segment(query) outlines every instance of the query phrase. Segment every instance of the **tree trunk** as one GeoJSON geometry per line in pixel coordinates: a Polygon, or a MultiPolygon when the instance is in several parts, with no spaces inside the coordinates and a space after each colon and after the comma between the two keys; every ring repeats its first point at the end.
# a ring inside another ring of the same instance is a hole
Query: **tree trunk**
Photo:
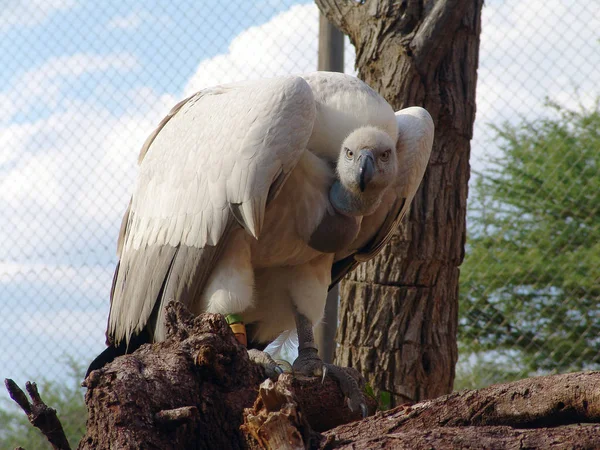
{"type": "Polygon", "coordinates": [[[393,404],[436,397],[452,391],[457,353],[456,341],[459,267],[464,255],[466,202],[469,174],[470,143],[475,115],[475,93],[482,0],[380,0],[361,3],[347,0],[315,0],[321,11],[337,26],[348,35],[356,48],[358,76],[383,95],[396,110],[410,106],[422,106],[429,111],[436,125],[436,135],[430,163],[407,220],[393,239],[378,257],[360,266],[342,282],[336,363],[357,368],[376,390],[391,392],[393,404]]]}

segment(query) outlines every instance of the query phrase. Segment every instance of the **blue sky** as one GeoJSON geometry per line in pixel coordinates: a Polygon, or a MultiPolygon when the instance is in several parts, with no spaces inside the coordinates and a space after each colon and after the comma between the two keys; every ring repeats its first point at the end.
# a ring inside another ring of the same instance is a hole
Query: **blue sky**
{"type": "MultiPolygon", "coordinates": [[[[62,356],[73,355],[84,364],[102,350],[118,228],[135,179],[137,151],[159,120],[181,97],[206,86],[242,79],[314,70],[316,66],[317,13],[312,3],[287,1],[173,1],[9,0],[0,13],[0,298],[4,319],[0,324],[0,376],[18,380],[63,377],[62,356]]],[[[579,103],[589,104],[600,92],[600,21],[596,7],[563,0],[535,0],[530,2],[491,0],[484,6],[473,161],[475,168],[484,168],[485,156],[496,151],[487,124],[536,117],[544,113],[541,107],[546,95],[571,107],[579,103]]],[[[348,70],[352,68],[352,48],[347,48],[348,70]]]]}
{"type": "Polygon", "coordinates": [[[0,14],[0,197],[0,299],[4,311],[0,329],[0,375],[22,381],[44,375],[54,379],[62,377],[64,356],[72,355],[85,364],[102,350],[112,272],[116,263],[115,248],[117,230],[135,179],[137,153],[145,138],[171,106],[187,93],[210,84],[277,73],[310,71],[316,69],[316,11],[312,5],[289,9],[298,2],[258,1],[216,2],[179,1],[167,3],[106,1],[41,0],[12,2],[0,14]]]}
{"type": "MultiPolygon", "coordinates": [[[[182,88],[195,70],[199,61],[225,52],[232,38],[249,27],[260,25],[295,2],[202,1],[149,2],[145,1],[104,1],[47,0],[43,1],[14,1],[14,16],[21,16],[20,20],[10,20],[10,10],[0,14],[1,47],[3,58],[0,70],[1,86],[11,85],[27,72],[43,69],[46,62],[83,53],[101,58],[109,58],[119,55],[123,58],[122,65],[105,69],[101,78],[89,72],[70,79],[71,98],[86,99],[98,94],[98,87],[112,78],[110,95],[102,95],[102,100],[114,113],[122,112],[124,104],[117,99],[133,88],[142,87],[175,93],[182,88]],[[43,11],[38,11],[42,3],[46,3],[43,11]]],[[[36,114],[51,113],[47,111],[21,111],[16,120],[33,119],[36,114]]]]}

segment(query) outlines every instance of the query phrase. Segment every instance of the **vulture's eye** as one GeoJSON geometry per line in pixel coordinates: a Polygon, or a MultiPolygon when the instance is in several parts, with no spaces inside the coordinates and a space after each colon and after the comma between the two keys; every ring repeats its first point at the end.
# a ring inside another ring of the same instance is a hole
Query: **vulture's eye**
{"type": "Polygon", "coordinates": [[[380,158],[382,161],[386,161],[390,158],[391,152],[391,150],[387,149],[389,150],[384,151],[380,156],[380,158]]]}
{"type": "Polygon", "coordinates": [[[346,156],[348,159],[352,159],[354,155],[353,151],[347,148],[345,148],[345,152],[346,156]]]}

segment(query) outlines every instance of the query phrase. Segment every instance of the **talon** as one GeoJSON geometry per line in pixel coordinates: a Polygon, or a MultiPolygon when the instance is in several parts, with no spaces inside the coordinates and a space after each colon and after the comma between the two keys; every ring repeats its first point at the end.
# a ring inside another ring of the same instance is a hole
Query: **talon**
{"type": "Polygon", "coordinates": [[[288,361],[280,359],[278,359],[274,361],[276,362],[276,363],[281,369],[284,373],[287,372],[292,372],[293,370],[292,366],[288,361]]]}
{"type": "Polygon", "coordinates": [[[268,353],[263,352],[256,349],[249,349],[248,352],[249,359],[260,366],[264,368],[266,376],[274,379],[283,373],[283,368],[278,365],[272,358],[268,353]]]}
{"type": "Polygon", "coordinates": [[[354,412],[354,408],[353,410],[351,403],[351,399],[350,398],[346,398],[346,401],[347,405],[351,412],[354,412]]]}
{"type": "Polygon", "coordinates": [[[360,405],[362,416],[363,419],[367,417],[368,415],[368,410],[365,404],[363,403],[360,404],[360,405]]]}
{"type": "Polygon", "coordinates": [[[325,378],[327,374],[327,366],[324,365],[322,370],[323,372],[322,379],[321,383],[323,384],[325,380],[325,378]]]}

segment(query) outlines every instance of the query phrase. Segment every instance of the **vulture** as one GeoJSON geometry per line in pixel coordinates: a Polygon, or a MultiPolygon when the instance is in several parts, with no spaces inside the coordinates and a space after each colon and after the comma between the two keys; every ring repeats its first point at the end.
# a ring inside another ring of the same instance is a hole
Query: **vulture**
{"type": "Polygon", "coordinates": [[[313,337],[313,327],[322,317],[328,290],[359,263],[375,256],[389,240],[409,207],[424,174],[433,142],[434,124],[424,108],[412,107],[395,112],[383,98],[360,79],[340,73],[318,72],[308,74],[250,81],[204,89],[176,105],[144,143],[139,158],[139,176],[121,227],[117,246],[119,259],[113,281],[107,331],[107,348],[91,365],[88,373],[145,342],[165,340],[164,306],[171,300],[182,302],[195,314],[208,312],[224,314],[239,341],[248,346],[250,356],[268,369],[267,373],[280,373],[278,365],[262,350],[283,331],[297,329],[299,354],[292,367],[296,372],[317,376],[329,374],[338,379],[352,409],[365,406],[355,381],[341,368],[321,362],[313,337]]]}

